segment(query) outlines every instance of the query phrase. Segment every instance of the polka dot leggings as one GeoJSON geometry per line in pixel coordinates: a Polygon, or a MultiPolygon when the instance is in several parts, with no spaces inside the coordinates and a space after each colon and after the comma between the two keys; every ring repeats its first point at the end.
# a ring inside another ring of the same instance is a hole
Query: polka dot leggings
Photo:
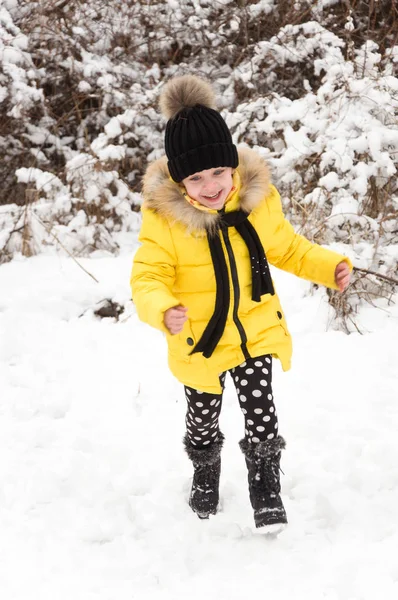
{"type": "MultiPolygon", "coordinates": [[[[270,354],[261,357],[251,358],[229,371],[234,383],[245,422],[245,438],[251,443],[257,443],[276,437],[278,433],[278,425],[277,416],[273,400],[272,385],[272,359],[270,354]]],[[[218,439],[219,433],[219,419],[222,403],[222,394],[212,394],[201,392],[192,388],[185,386],[185,391],[188,407],[186,418],[186,424],[188,439],[193,446],[199,447],[205,447],[218,439]]],[[[224,392],[226,371],[220,375],[220,382],[224,392]]]]}

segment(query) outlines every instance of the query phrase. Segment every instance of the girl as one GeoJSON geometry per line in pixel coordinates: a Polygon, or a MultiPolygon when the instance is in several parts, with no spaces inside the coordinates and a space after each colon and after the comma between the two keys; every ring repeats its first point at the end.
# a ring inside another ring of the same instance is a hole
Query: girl
{"type": "Polygon", "coordinates": [[[219,499],[220,455],[224,438],[218,424],[226,373],[231,373],[245,422],[245,436],[239,443],[247,463],[249,491],[256,527],[265,532],[277,532],[288,522],[280,494],[279,464],[285,441],[279,434],[272,387],[272,357],[279,358],[285,371],[290,368],[291,340],[282,309],[269,272],[269,263],[310,281],[343,291],[348,285],[352,268],[350,259],[312,243],[296,233],[283,214],[279,194],[271,182],[266,164],[255,151],[244,148],[237,150],[225,121],[215,108],[212,88],[208,83],[194,76],[188,75],[172,79],[161,93],[161,110],[168,120],[165,135],[166,156],[148,166],[143,185],[142,227],[139,239],[142,244],[135,256],[131,280],[133,298],[139,318],[166,333],[170,370],[184,386],[187,403],[185,449],[193,464],[194,473],[189,505],[201,519],[216,513],[219,499]]]}

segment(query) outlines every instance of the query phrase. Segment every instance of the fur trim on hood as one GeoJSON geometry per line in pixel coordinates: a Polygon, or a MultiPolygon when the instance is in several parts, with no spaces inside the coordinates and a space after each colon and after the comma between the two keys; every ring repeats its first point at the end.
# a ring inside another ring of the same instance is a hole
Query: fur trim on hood
{"type": "MultiPolygon", "coordinates": [[[[143,180],[143,186],[144,206],[153,210],[169,221],[183,223],[190,232],[194,231],[203,233],[215,231],[220,217],[218,213],[202,211],[189,204],[182,193],[180,185],[171,180],[167,166],[167,157],[162,157],[149,166],[143,180]]],[[[270,183],[269,171],[265,162],[257,152],[247,148],[238,148],[239,162],[238,170],[241,181],[241,188],[239,194],[239,208],[249,213],[268,195],[270,183]]]]}

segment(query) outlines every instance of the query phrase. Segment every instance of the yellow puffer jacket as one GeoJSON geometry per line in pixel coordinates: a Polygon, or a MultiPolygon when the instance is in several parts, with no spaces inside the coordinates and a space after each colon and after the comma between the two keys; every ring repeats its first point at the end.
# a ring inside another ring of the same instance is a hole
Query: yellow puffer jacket
{"type": "MultiPolygon", "coordinates": [[[[241,347],[242,337],[233,314],[234,295],[239,285],[239,303],[237,315],[247,337],[247,350],[252,358],[268,353],[280,358],[284,370],[289,370],[292,350],[291,339],[283,312],[277,295],[265,294],[258,303],[251,300],[251,265],[246,244],[233,226],[227,229],[237,271],[237,281],[232,281],[230,263],[224,241],[220,236],[229,272],[231,300],[225,330],[216,348],[210,358],[204,358],[201,353],[190,354],[213,314],[215,304],[216,284],[206,231],[215,229],[220,216],[216,210],[208,209],[191,200],[185,193],[184,188],[170,180],[165,157],[149,166],[144,179],[143,221],[139,239],[142,245],[136,252],[131,278],[132,294],[139,318],[150,325],[165,332],[168,344],[169,368],[181,383],[204,392],[221,393],[219,374],[243,362],[244,358],[241,347]],[[162,321],[166,310],[177,305],[188,307],[188,319],[181,334],[170,335],[162,321]]],[[[313,282],[337,289],[334,277],[336,265],[344,260],[352,268],[351,262],[346,257],[311,243],[303,237],[295,233],[290,223],[284,218],[279,194],[269,181],[268,169],[259,155],[252,150],[239,149],[239,166],[233,177],[233,188],[225,206],[227,212],[241,208],[250,213],[249,220],[256,229],[270,264],[313,282]]]]}

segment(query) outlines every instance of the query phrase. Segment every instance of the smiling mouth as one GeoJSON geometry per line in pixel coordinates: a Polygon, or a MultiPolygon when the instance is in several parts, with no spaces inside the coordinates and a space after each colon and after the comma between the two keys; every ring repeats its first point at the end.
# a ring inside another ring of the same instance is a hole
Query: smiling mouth
{"type": "Polygon", "coordinates": [[[211,196],[204,195],[203,197],[208,200],[214,201],[218,199],[220,196],[222,192],[222,190],[221,190],[215,194],[211,196]]]}

